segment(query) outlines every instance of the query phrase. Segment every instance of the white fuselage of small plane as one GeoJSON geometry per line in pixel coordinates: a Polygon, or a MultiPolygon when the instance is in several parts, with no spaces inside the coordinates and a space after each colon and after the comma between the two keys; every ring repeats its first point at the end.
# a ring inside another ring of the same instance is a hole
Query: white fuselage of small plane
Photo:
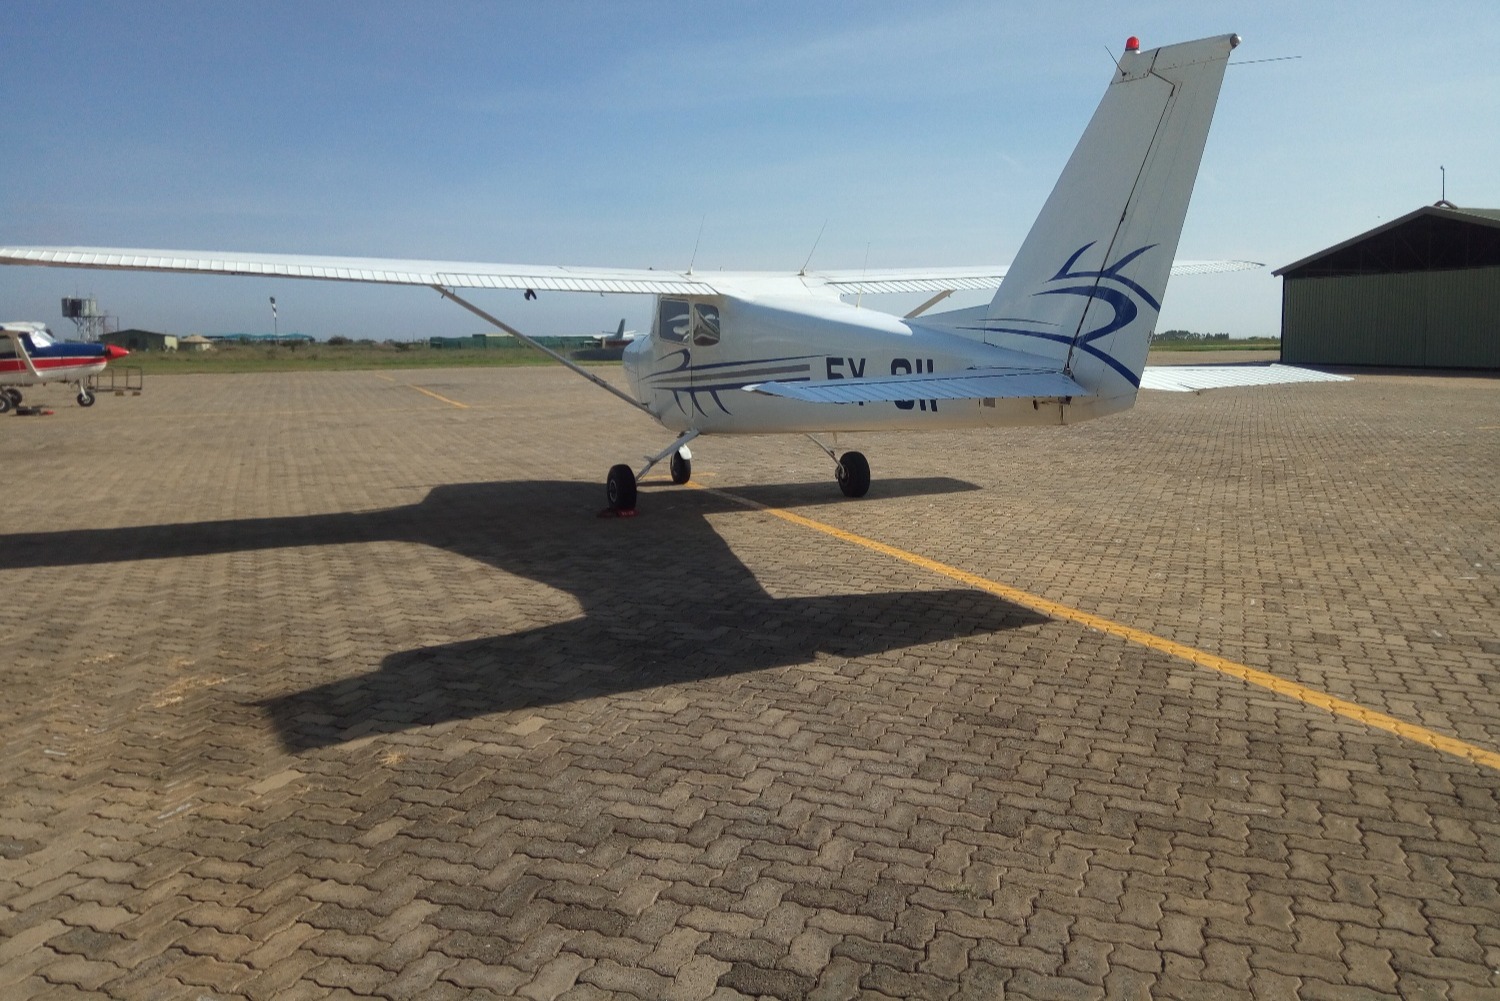
{"type": "Polygon", "coordinates": [[[911,399],[855,401],[835,406],[747,391],[758,384],[955,374],[978,369],[1055,367],[1051,360],[988,344],[941,327],[846,303],[834,295],[812,297],[797,279],[745,279],[746,289],[727,292],[733,278],[716,281],[723,295],[657,298],[653,330],[627,347],[623,358],[632,393],[652,416],[673,431],[722,434],[804,433],[917,429],[928,430],[1075,423],[1129,407],[1133,394],[1113,405],[1096,397],[911,399]]]}

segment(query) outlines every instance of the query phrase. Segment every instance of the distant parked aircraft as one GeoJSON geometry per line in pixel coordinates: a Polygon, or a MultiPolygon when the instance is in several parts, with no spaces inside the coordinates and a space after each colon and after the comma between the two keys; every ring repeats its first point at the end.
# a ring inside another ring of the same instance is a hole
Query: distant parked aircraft
{"type": "Polygon", "coordinates": [[[50,382],[70,383],[76,387],[78,405],[85,407],[94,405],[95,396],[84,380],[102,371],[110,362],[129,355],[128,351],[115,345],[55,342],[44,323],[13,321],[0,324],[0,415],[22,405],[23,396],[19,387],[44,385],[50,382]]]}

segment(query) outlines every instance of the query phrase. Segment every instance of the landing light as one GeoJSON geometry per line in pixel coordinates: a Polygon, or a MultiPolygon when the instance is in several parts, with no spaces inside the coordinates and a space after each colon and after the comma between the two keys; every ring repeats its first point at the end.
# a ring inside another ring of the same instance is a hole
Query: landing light
{"type": "Polygon", "coordinates": [[[1130,36],[1125,43],[1125,50],[1128,52],[1138,52],[1140,48],[1140,41],[1138,37],[1134,36],[1130,36]]]}

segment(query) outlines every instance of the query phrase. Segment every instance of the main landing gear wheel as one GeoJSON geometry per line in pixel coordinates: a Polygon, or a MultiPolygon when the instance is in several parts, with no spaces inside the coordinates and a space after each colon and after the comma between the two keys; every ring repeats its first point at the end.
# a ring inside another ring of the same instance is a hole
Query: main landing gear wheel
{"type": "Polygon", "coordinates": [[[23,397],[20,389],[12,386],[0,389],[0,394],[7,398],[12,407],[20,407],[23,401],[23,397]]]}
{"type": "Polygon", "coordinates": [[[0,414],[4,414],[8,412],[17,405],[12,396],[8,393],[0,393],[0,414]]]}
{"type": "Polygon", "coordinates": [[[870,468],[866,458],[861,452],[851,451],[840,457],[836,471],[836,479],[844,495],[853,498],[864,497],[868,491],[871,480],[870,468]]]}
{"type": "Polygon", "coordinates": [[[691,459],[683,457],[680,452],[673,452],[670,461],[670,473],[672,482],[679,485],[687,483],[691,477],[691,459]]]}
{"type": "Polygon", "coordinates": [[[93,405],[95,401],[95,396],[93,392],[87,389],[81,389],[76,398],[77,402],[80,407],[89,407],[93,405]]]}
{"type": "Polygon", "coordinates": [[[637,488],[635,474],[629,465],[619,464],[612,467],[609,472],[606,485],[609,508],[616,511],[632,511],[636,508],[637,488]]]}

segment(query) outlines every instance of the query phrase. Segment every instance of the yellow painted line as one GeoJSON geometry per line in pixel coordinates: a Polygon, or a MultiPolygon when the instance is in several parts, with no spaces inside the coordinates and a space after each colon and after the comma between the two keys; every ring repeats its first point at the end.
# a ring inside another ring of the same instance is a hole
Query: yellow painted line
{"type": "MultiPolygon", "coordinates": [[[[407,383],[406,386],[432,398],[460,409],[468,409],[469,405],[448,398],[418,385],[407,383]]],[[[396,382],[395,378],[379,373],[373,373],[375,377],[392,383],[396,382]]]]}
{"type": "Polygon", "coordinates": [[[470,405],[453,400],[420,386],[412,384],[406,384],[411,388],[421,393],[457,408],[464,409],[468,409],[470,405]]]}
{"type": "Polygon", "coordinates": [[[1500,771],[1500,754],[1237,662],[974,574],[956,567],[784,510],[775,508],[714,488],[696,487],[790,523],[856,545],[991,594],[1053,618],[1071,621],[1285,696],[1345,718],[1493,770],[1500,771]]]}

